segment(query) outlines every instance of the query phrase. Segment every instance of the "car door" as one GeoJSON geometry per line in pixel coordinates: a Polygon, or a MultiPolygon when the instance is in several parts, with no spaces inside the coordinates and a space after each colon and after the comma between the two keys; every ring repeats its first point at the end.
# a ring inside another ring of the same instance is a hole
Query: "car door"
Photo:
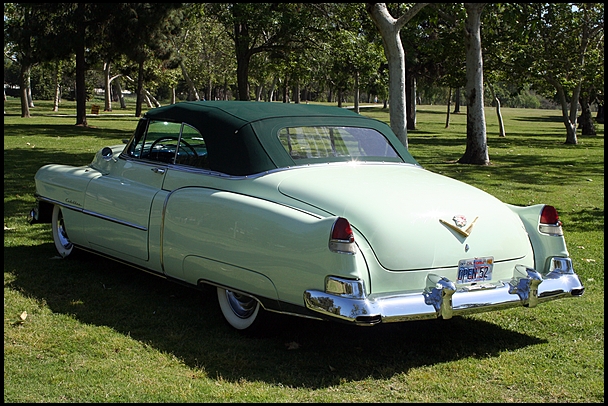
{"type": "Polygon", "coordinates": [[[169,164],[174,162],[181,124],[162,121],[152,121],[142,120],[134,138],[122,155],[116,158],[111,170],[106,174],[95,179],[88,184],[85,200],[85,212],[90,215],[90,221],[85,225],[87,238],[92,248],[104,253],[131,261],[135,259],[147,261],[149,256],[150,215],[154,198],[157,194],[162,193],[162,187],[169,164]]]}

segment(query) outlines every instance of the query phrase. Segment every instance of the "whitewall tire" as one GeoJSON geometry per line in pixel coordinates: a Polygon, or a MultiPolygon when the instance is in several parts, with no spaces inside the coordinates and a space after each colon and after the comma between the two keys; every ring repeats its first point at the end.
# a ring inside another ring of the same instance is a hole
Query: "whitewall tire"
{"type": "Polygon", "coordinates": [[[56,249],[60,256],[64,258],[68,256],[72,253],[74,247],[71,241],[70,241],[66,230],[61,207],[56,204],[53,209],[52,218],[52,230],[53,238],[56,249]]]}
{"type": "Polygon", "coordinates": [[[259,302],[255,299],[249,296],[237,293],[218,287],[217,292],[218,301],[223,315],[227,322],[233,327],[238,330],[246,330],[257,324],[258,317],[261,310],[259,302]]]}

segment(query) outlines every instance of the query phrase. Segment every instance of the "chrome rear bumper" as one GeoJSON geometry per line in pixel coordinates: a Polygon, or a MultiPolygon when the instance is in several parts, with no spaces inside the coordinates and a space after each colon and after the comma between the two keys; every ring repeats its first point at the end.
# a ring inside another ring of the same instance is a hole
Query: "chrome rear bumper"
{"type": "Polygon", "coordinates": [[[320,313],[329,318],[335,318],[361,325],[438,318],[448,319],[455,315],[459,315],[490,311],[519,306],[534,307],[539,303],[560,298],[582,296],[584,288],[578,276],[573,270],[571,258],[552,258],[550,272],[543,277],[536,270],[517,264],[510,280],[456,287],[455,283],[445,277],[433,274],[427,275],[427,287],[421,293],[403,293],[372,295],[366,296],[362,293],[340,295],[314,290],[305,291],[304,298],[307,308],[320,313]]]}

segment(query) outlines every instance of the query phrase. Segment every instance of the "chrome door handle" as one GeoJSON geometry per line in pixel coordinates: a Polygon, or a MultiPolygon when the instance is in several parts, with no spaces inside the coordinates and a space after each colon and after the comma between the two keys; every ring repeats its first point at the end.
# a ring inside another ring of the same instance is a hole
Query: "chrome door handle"
{"type": "Polygon", "coordinates": [[[151,170],[156,173],[160,174],[164,174],[166,171],[166,169],[162,168],[152,168],[151,170]]]}

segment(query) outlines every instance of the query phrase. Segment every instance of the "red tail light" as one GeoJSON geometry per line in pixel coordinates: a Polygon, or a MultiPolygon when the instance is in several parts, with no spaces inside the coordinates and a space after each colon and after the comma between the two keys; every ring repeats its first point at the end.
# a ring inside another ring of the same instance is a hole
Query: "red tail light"
{"type": "Polygon", "coordinates": [[[541,233],[547,234],[555,236],[563,236],[562,223],[559,219],[558,211],[553,206],[545,205],[541,211],[539,229],[541,233]]]}
{"type": "Polygon", "coordinates": [[[340,217],[336,221],[333,226],[331,235],[331,239],[350,243],[354,242],[354,236],[350,224],[347,219],[340,217]]]}
{"type": "Polygon", "coordinates": [[[354,242],[354,235],[350,224],[347,219],[340,217],[333,224],[330,236],[329,245],[330,251],[339,253],[356,254],[356,245],[354,242]]]}
{"type": "Polygon", "coordinates": [[[555,224],[560,223],[561,226],[561,224],[558,213],[555,207],[549,205],[545,205],[541,212],[540,223],[543,224],[555,224]]]}

